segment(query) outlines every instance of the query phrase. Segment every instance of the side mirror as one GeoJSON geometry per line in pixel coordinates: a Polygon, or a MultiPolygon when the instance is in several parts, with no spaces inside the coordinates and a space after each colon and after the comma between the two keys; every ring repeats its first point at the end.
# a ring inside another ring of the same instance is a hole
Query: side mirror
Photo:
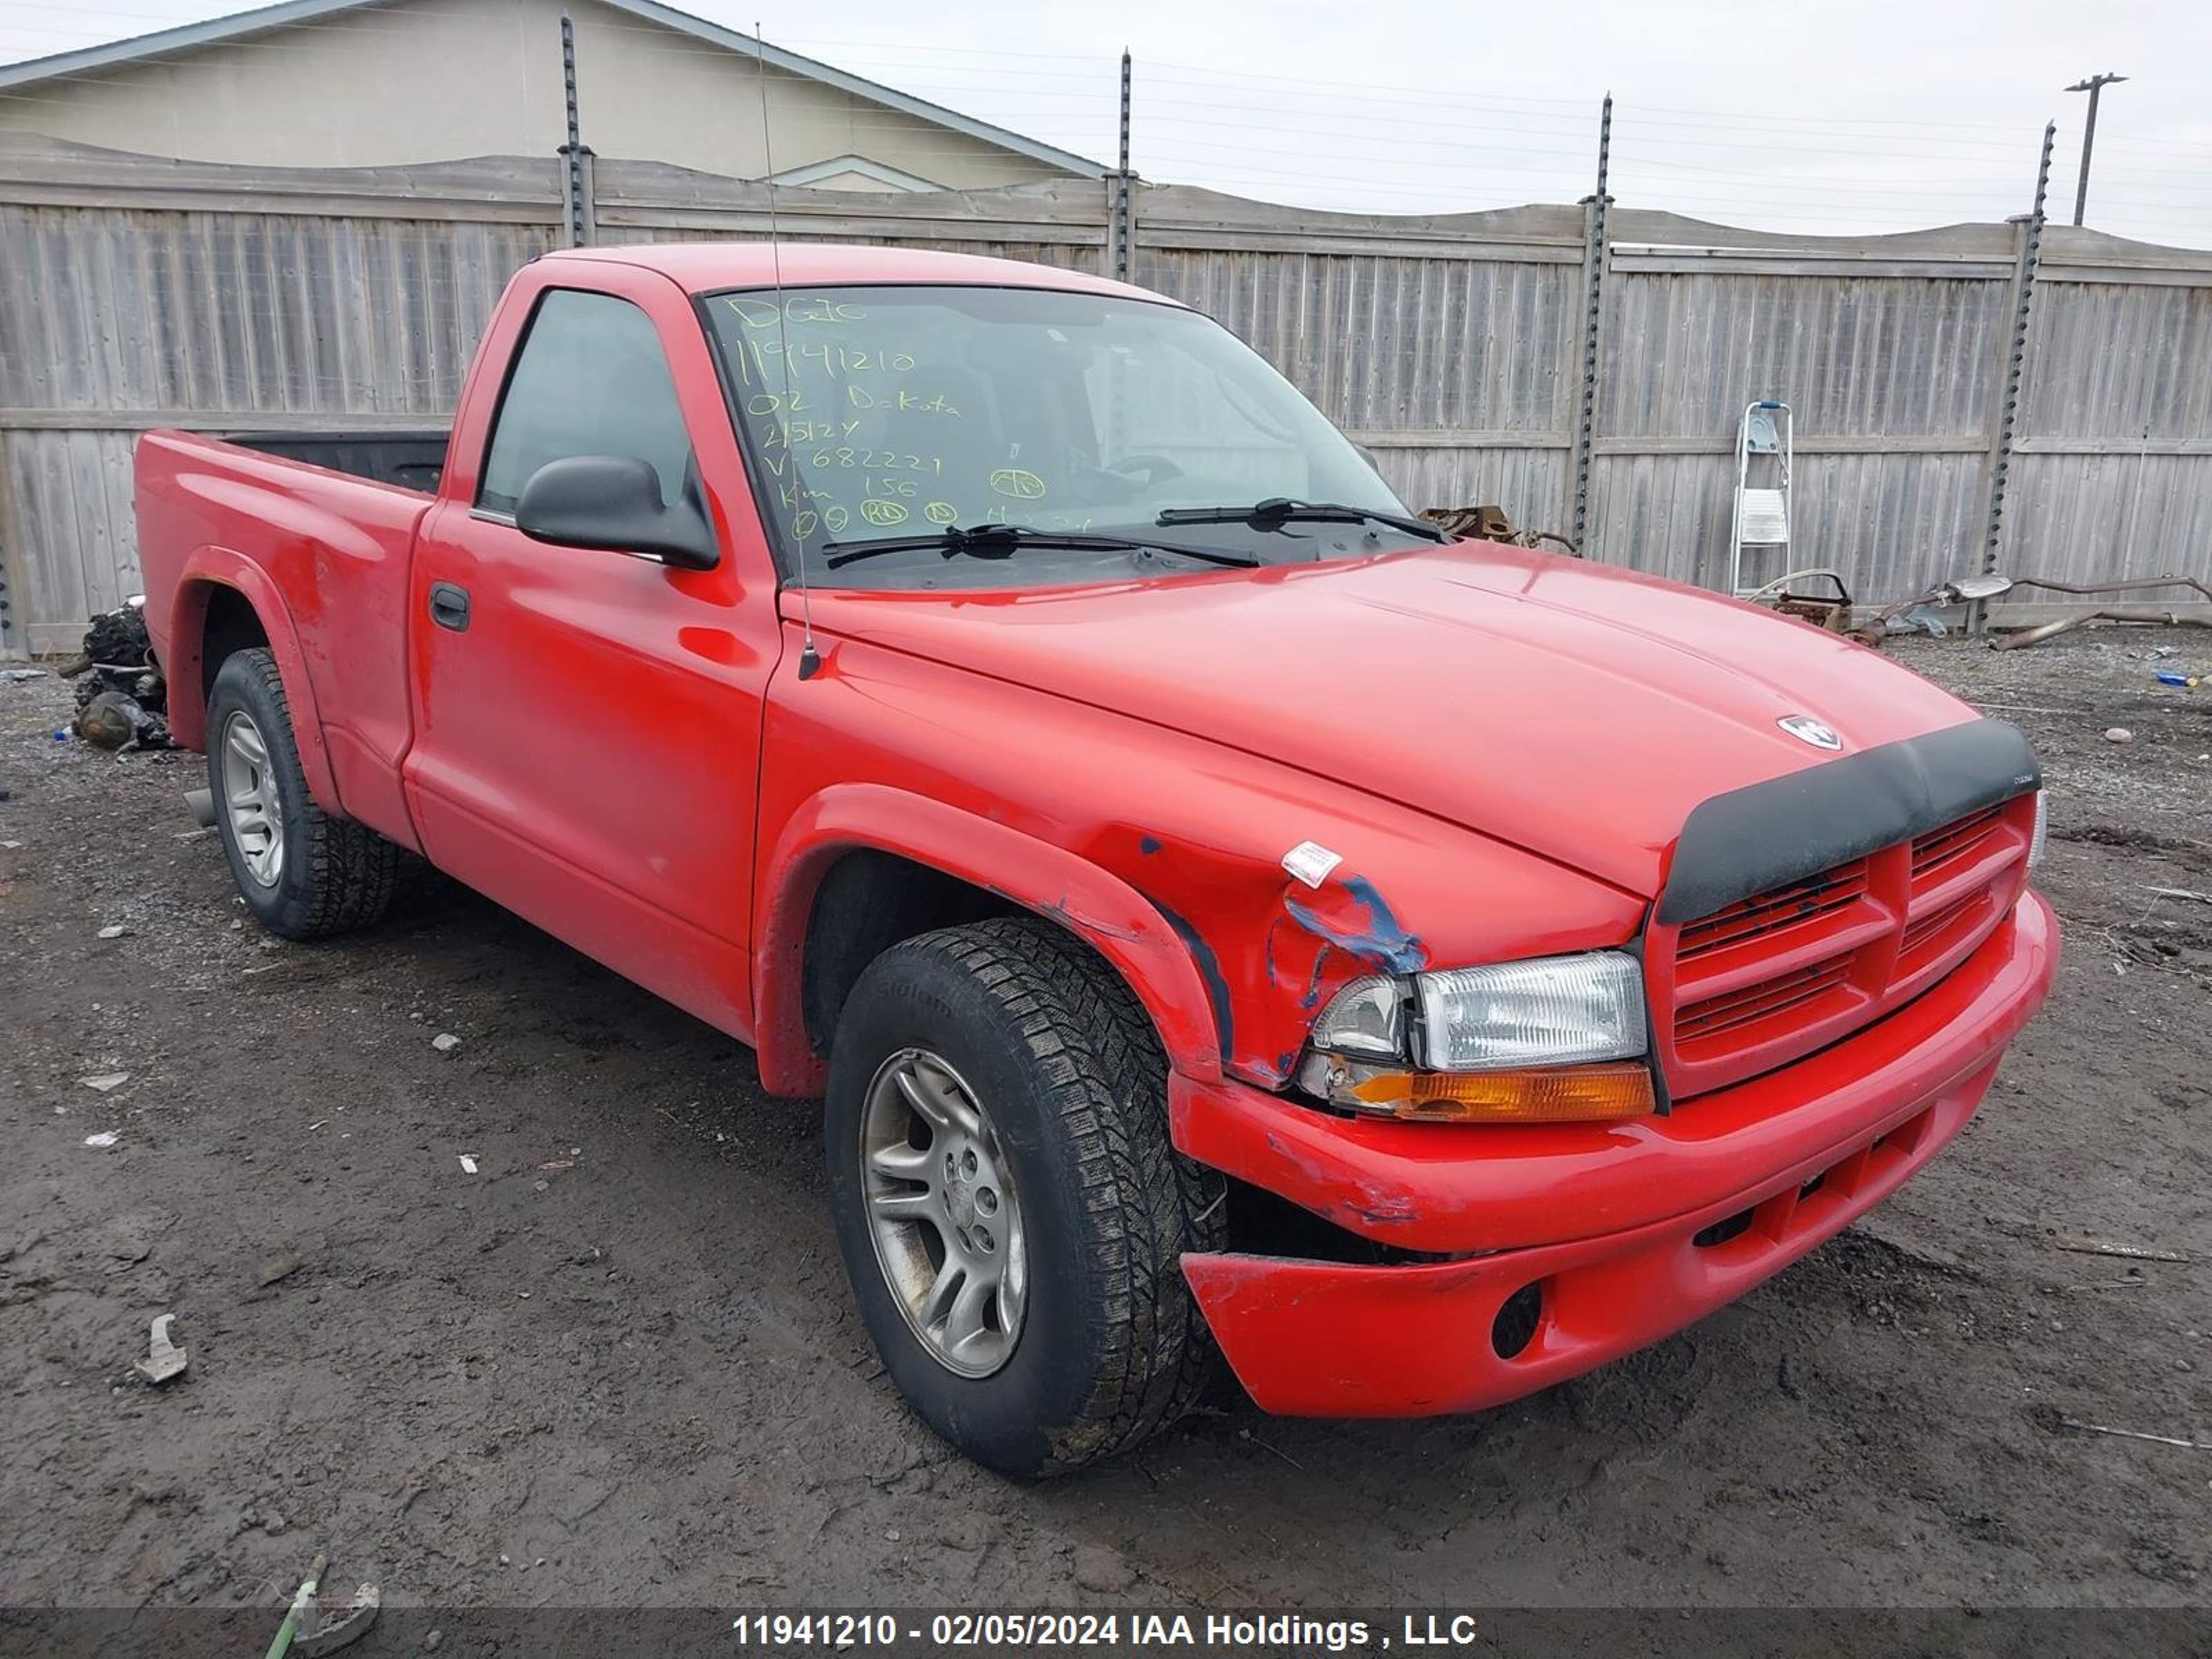
{"type": "Polygon", "coordinates": [[[514,512],[516,527],[531,538],[556,545],[609,550],[656,559],[673,568],[703,570],[717,566],[720,552],[694,476],[688,477],[683,493],[673,505],[663,505],[659,477],[651,464],[633,457],[593,455],[563,458],[547,463],[527,479],[514,512]]]}

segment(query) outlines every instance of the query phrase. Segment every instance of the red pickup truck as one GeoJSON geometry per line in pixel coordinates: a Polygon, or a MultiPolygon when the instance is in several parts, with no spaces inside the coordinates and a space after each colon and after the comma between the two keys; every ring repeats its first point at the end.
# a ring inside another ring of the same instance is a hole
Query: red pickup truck
{"type": "Polygon", "coordinates": [[[1226,330],[1160,295],[1058,269],[884,248],[700,245],[560,252],[524,268],[494,314],[450,432],[143,438],[136,489],[149,613],[181,740],[207,751],[215,817],[240,893],[268,928],[301,939],[373,921],[410,851],[755,1049],[768,1090],[824,1097],[827,1181],[854,1296],[893,1380],[928,1424],[983,1464],[1024,1475],[1071,1469],[1155,1433],[1188,1407],[1219,1354],[1267,1409],[1337,1416],[1465,1412],[1521,1396],[1662,1337],[1758,1284],[1884,1198],[1958,1133],[2056,972],[2054,917],[2027,883],[2043,831],[2039,770],[2024,738],[1873,652],[1735,601],[1553,553],[1455,539],[1411,516],[1362,453],[1226,330]]]}

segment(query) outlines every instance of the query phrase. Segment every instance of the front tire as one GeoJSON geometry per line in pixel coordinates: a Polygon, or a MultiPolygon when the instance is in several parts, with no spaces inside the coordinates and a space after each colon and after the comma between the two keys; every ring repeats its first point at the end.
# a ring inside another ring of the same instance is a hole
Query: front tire
{"type": "Polygon", "coordinates": [[[218,830],[240,895],[261,925],[283,938],[305,942],[372,923],[385,913],[398,882],[400,849],[361,824],[323,812],[307,792],[285,691],[272,652],[264,647],[234,653],[214,678],[207,709],[208,774],[218,830]]]}
{"type": "Polygon", "coordinates": [[[863,1321],[900,1392],[931,1428],[980,1464],[1024,1479],[1066,1473],[1140,1443],[1183,1415],[1209,1378],[1216,1351],[1179,1267],[1183,1251],[1218,1248],[1223,1233],[1222,1177],[1179,1157],[1167,1139],[1164,1059],[1144,1009],[1110,967],[1059,927],[1026,918],[989,921],[923,935],[890,948],[866,969],[843,1008],[833,1047],[824,1141],[838,1240],[863,1321]]]}

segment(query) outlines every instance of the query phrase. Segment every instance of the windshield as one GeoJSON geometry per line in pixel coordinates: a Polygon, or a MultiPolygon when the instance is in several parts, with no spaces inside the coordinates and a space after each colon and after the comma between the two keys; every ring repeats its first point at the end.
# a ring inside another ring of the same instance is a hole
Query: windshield
{"type": "Polygon", "coordinates": [[[1307,561],[1409,544],[1405,532],[1358,523],[1359,511],[1404,515],[1406,509],[1364,457],[1265,361],[1213,321],[1176,307],[1115,296],[1020,289],[913,286],[792,289],[748,292],[714,295],[705,307],[726,365],[742,431],[786,556],[803,548],[810,582],[825,586],[1024,585],[1172,570],[1218,568],[1175,549],[1233,550],[1237,563],[1307,561]],[[1237,520],[1160,529],[1162,513],[1286,501],[1330,502],[1356,511],[1328,522],[1237,520]],[[968,539],[965,550],[995,550],[959,570],[935,537],[984,526],[1016,526],[1037,535],[968,539]],[[849,552],[872,543],[921,543],[855,561],[849,552]],[[1055,531],[1132,547],[1054,545],[1055,531]]]}

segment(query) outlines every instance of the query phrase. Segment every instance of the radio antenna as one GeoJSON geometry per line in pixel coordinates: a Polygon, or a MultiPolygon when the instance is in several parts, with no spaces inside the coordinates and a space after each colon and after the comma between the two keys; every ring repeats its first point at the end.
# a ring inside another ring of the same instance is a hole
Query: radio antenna
{"type": "Polygon", "coordinates": [[[781,270],[780,246],[764,41],[760,22],[756,21],[756,58],[760,89],[764,174],[767,192],[773,286],[775,299],[781,384],[777,409],[778,427],[787,464],[792,467],[796,501],[791,520],[798,560],[798,585],[802,612],[802,647],[797,676],[802,681],[811,678],[822,665],[812,631],[806,538],[804,526],[809,495],[799,470],[790,441],[788,415],[791,399],[791,373],[785,293],[781,270]]]}

